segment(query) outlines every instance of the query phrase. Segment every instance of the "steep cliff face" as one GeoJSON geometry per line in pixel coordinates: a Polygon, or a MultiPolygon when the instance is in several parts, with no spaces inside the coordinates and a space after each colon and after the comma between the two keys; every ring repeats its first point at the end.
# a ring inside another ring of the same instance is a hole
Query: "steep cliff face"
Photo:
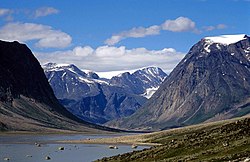
{"type": "Polygon", "coordinates": [[[244,115],[250,113],[250,38],[245,35],[233,35],[231,36],[208,37],[203,39],[193,46],[185,57],[172,72],[156,92],[140,110],[130,117],[114,123],[110,123],[110,125],[126,128],[157,129],[165,129],[209,121],[231,118],[244,115]]]}
{"type": "Polygon", "coordinates": [[[25,130],[29,131],[48,130],[62,129],[84,131],[98,131],[93,128],[104,128],[90,124],[79,119],[74,116],[61,106],[55,96],[39,63],[26,45],[15,42],[8,42],[0,41],[0,130],[25,130]]]}

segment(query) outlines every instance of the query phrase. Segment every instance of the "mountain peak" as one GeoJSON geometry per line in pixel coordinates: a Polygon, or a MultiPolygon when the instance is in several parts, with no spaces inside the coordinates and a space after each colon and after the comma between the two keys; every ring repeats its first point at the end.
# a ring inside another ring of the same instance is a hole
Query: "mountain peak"
{"type": "Polygon", "coordinates": [[[144,71],[143,72],[150,74],[153,74],[151,75],[155,74],[159,74],[163,72],[161,68],[157,67],[152,67],[154,66],[150,67],[146,67],[138,70],[133,73],[144,71]]]}
{"type": "Polygon", "coordinates": [[[99,78],[98,74],[91,70],[81,70],[86,73],[88,78],[99,79],[100,77],[99,78]]]}
{"type": "Polygon", "coordinates": [[[157,67],[144,67],[146,68],[139,69],[132,73],[129,72],[125,72],[111,78],[110,83],[113,85],[124,87],[125,86],[132,92],[136,94],[147,95],[147,92],[157,89],[158,87],[163,81],[167,75],[167,74],[163,72],[163,70],[157,67]]]}
{"type": "Polygon", "coordinates": [[[51,63],[47,63],[42,66],[45,71],[71,71],[69,72],[74,73],[80,76],[86,77],[87,75],[86,73],[82,71],[77,67],[73,64],[63,64],[51,63]]]}
{"type": "Polygon", "coordinates": [[[203,39],[207,42],[212,43],[217,43],[227,45],[235,43],[245,39],[247,39],[247,35],[245,34],[240,34],[236,35],[223,35],[210,37],[206,37],[203,39]]]}
{"type": "Polygon", "coordinates": [[[50,62],[43,65],[44,70],[45,69],[51,69],[49,70],[54,69],[58,69],[73,68],[77,68],[75,65],[71,64],[59,64],[50,62]]]}

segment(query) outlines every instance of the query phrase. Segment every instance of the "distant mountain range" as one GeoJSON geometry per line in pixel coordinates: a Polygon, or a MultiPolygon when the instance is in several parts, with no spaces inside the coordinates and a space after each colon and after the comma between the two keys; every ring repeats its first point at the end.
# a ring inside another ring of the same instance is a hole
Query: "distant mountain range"
{"type": "Polygon", "coordinates": [[[56,98],[39,63],[30,50],[26,45],[16,42],[8,42],[0,41],[0,131],[41,131],[45,132],[69,130],[74,131],[89,132],[94,133],[103,130],[112,130],[107,128],[88,123],[75,117],[60,104],[56,98]]]}
{"type": "Polygon", "coordinates": [[[211,37],[206,37],[193,46],[184,58],[170,74],[160,87],[141,109],[129,117],[118,120],[108,123],[109,126],[130,129],[156,130],[166,129],[199,123],[226,119],[244,115],[250,113],[250,38],[246,35],[223,35],[225,36],[211,37]]]}
{"type": "Polygon", "coordinates": [[[139,109],[161,84],[167,75],[159,68],[155,67],[149,67],[138,70],[131,74],[128,72],[112,77],[111,79],[101,78],[94,72],[90,71],[83,71],[72,64],[62,64],[48,63],[43,66],[45,74],[56,96],[67,109],[77,117],[93,123],[102,124],[108,121],[132,115],[135,111],[139,109]]]}

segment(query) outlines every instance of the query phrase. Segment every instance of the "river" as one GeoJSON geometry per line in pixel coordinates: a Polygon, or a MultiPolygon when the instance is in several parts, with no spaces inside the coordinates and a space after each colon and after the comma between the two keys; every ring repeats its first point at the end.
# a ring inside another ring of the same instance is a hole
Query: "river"
{"type": "Polygon", "coordinates": [[[131,152],[134,150],[140,150],[149,147],[145,146],[140,146],[136,149],[132,149],[130,145],[117,145],[119,149],[109,149],[108,145],[96,144],[70,144],[56,143],[56,141],[63,140],[72,140],[100,138],[120,136],[125,134],[120,134],[116,135],[0,135],[0,162],[6,162],[6,158],[10,158],[9,162],[43,162],[47,161],[52,162],[88,162],[102,158],[125,153],[127,152],[131,152]],[[49,160],[45,160],[46,156],[48,156],[52,159],[49,160]],[[59,150],[58,147],[64,147],[64,150],[59,150]],[[35,143],[41,144],[41,147],[38,147],[35,143]]]}

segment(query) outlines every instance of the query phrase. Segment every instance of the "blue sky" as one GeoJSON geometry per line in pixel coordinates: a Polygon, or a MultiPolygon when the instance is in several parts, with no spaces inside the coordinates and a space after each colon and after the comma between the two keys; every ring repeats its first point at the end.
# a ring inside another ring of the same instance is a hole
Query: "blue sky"
{"type": "Polygon", "coordinates": [[[145,0],[92,0],[70,1],[62,0],[58,1],[44,0],[40,1],[14,0],[2,0],[0,6],[0,39],[5,40],[17,40],[21,42],[27,43],[42,64],[49,61],[60,63],[73,63],[83,69],[89,69],[97,71],[127,70],[148,66],[159,66],[169,73],[190,48],[195,43],[206,36],[212,36],[226,34],[239,34],[244,33],[249,35],[250,31],[250,0],[244,0],[145,0]]]}

